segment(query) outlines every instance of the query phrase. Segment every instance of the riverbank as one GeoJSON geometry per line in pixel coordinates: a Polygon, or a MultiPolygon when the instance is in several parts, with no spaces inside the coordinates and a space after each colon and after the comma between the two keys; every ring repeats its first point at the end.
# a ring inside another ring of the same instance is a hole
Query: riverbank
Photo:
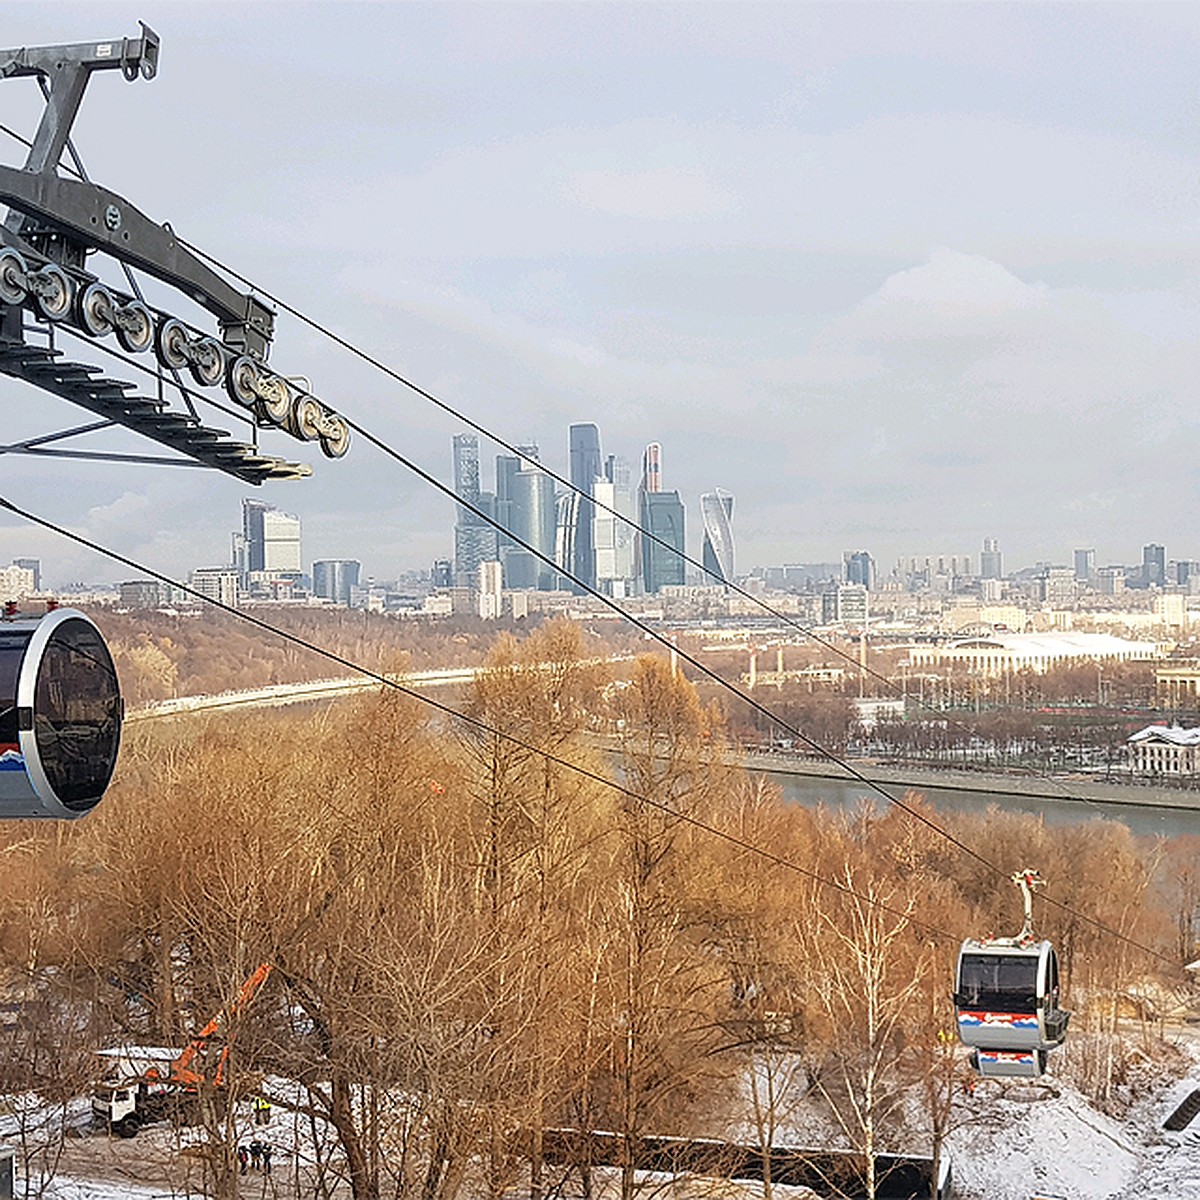
{"type": "Polygon", "coordinates": [[[887,789],[970,793],[996,800],[1008,795],[1027,800],[1047,800],[1156,809],[1200,810],[1200,790],[1158,787],[1093,778],[1081,775],[1051,776],[1022,772],[978,771],[910,764],[881,763],[874,759],[846,759],[856,775],[826,760],[779,752],[746,752],[738,756],[746,770],[776,776],[791,776],[830,781],[852,786],[863,779],[887,789]]]}

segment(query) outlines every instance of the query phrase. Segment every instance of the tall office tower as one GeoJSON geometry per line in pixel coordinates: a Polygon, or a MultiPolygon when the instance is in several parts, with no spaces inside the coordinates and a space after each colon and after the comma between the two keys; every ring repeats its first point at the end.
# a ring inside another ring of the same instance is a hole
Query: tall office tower
{"type": "Polygon", "coordinates": [[[855,552],[845,551],[843,555],[843,575],[846,583],[859,585],[871,591],[875,583],[875,572],[873,559],[869,553],[864,550],[855,552]]]}
{"type": "Polygon", "coordinates": [[[430,574],[430,580],[432,588],[450,588],[453,584],[453,565],[451,561],[438,559],[433,562],[430,574]]]}
{"type": "Polygon", "coordinates": [[[607,595],[619,598],[632,594],[636,576],[634,553],[634,503],[630,485],[631,469],[626,461],[610,454],[605,461],[603,478],[595,483],[594,495],[597,502],[593,525],[593,538],[595,547],[597,586],[607,595]]]}
{"type": "MultiPolygon", "coordinates": [[[[515,455],[497,455],[495,461],[496,482],[494,516],[504,530],[514,531],[512,506],[515,475],[520,471],[521,459],[515,455]]],[[[498,545],[500,560],[503,561],[506,548],[514,545],[512,539],[503,533],[498,533],[498,545]]]]}
{"type": "Polygon", "coordinates": [[[641,499],[640,523],[643,530],[655,537],[641,537],[643,585],[647,593],[657,593],[663,586],[684,584],[686,580],[685,561],[685,510],[677,491],[644,492],[641,499]]]}
{"type": "Polygon", "coordinates": [[[17,558],[12,560],[12,565],[32,571],[34,575],[34,580],[33,589],[36,593],[41,591],[41,568],[40,559],[34,558],[17,558]]]}
{"type": "Polygon", "coordinates": [[[643,466],[641,484],[641,490],[650,493],[655,493],[662,490],[662,455],[660,442],[651,442],[646,446],[643,456],[643,466]]]}
{"type": "Polygon", "coordinates": [[[1002,555],[996,538],[984,538],[980,558],[980,579],[998,579],[1003,578],[1002,555]]]}
{"type": "Polygon", "coordinates": [[[525,546],[512,543],[503,554],[505,586],[511,589],[527,589],[552,590],[556,585],[557,573],[552,563],[559,561],[556,556],[556,507],[554,481],[538,466],[536,446],[519,447],[522,452],[521,467],[511,481],[511,531],[525,546]]]}
{"type": "Polygon", "coordinates": [[[296,516],[283,512],[264,502],[251,499],[243,499],[243,536],[245,544],[245,569],[247,573],[267,572],[300,575],[301,571],[301,522],[296,516]]]}
{"type": "Polygon", "coordinates": [[[1074,577],[1077,582],[1088,582],[1095,576],[1096,566],[1096,551],[1092,549],[1074,549],[1074,577]]]}
{"type": "Polygon", "coordinates": [[[704,584],[733,582],[734,574],[734,543],[731,524],[734,499],[732,495],[718,487],[715,491],[700,495],[700,506],[704,532],[702,563],[705,570],[704,584]]]}
{"type": "Polygon", "coordinates": [[[318,560],[312,564],[312,584],[313,594],[344,606],[349,606],[351,598],[351,589],[359,584],[361,565],[358,560],[318,560]]]}
{"type": "Polygon", "coordinates": [[[596,581],[595,550],[592,524],[595,510],[591,500],[597,480],[603,478],[599,431],[595,424],[572,424],[569,428],[569,446],[570,482],[579,492],[579,502],[575,507],[576,530],[574,534],[571,570],[581,584],[594,589],[596,581]]]}
{"type": "Polygon", "coordinates": [[[1142,578],[1144,587],[1161,587],[1165,585],[1166,578],[1165,563],[1165,551],[1163,545],[1151,543],[1143,547],[1143,561],[1142,578]]]}
{"type": "MultiPolygon", "coordinates": [[[[476,512],[459,506],[455,526],[455,580],[458,585],[474,589],[478,582],[478,567],[481,562],[495,560],[497,556],[497,532],[476,512]]],[[[479,470],[478,438],[471,434],[453,436],[454,492],[467,504],[484,511],[494,506],[494,495],[481,492],[479,470]]]]}

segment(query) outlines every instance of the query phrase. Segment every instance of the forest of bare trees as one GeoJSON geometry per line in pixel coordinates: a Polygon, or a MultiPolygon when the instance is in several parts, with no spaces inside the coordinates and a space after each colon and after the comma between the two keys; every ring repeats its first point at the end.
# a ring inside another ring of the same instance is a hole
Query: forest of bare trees
{"type": "MultiPolygon", "coordinates": [[[[240,1100],[263,1087],[311,1141],[305,1195],[444,1200],[522,1192],[539,1200],[564,1187],[564,1168],[543,1163],[543,1135],[552,1128],[605,1129],[619,1136],[621,1200],[640,1193],[639,1140],[654,1133],[719,1137],[746,1127],[769,1150],[801,1099],[826,1112],[835,1142],[866,1154],[937,1151],[951,1126],[963,1070],[949,998],[958,940],[1019,926],[1019,899],[1003,873],[1034,865],[1051,881],[1037,923],[1059,948],[1074,1031],[1053,1065],[1107,1108],[1118,1109],[1143,1066],[1167,1054],[1160,1021],[1183,992],[1182,963],[1194,955],[1200,845],[1138,843],[1124,826],[1099,821],[1056,828],[1014,813],[936,817],[957,839],[985,850],[999,877],[902,809],[866,805],[849,815],[790,806],[732,764],[722,716],[661,658],[645,657],[614,683],[573,624],[554,622],[495,643],[465,707],[475,724],[455,723],[394,692],[306,711],[160,719],[130,727],[112,793],[85,822],[52,828],[6,827],[0,849],[8,882],[0,901],[0,947],[9,998],[36,1019],[6,1023],[0,1041],[4,1092],[31,1092],[47,1107],[87,1093],[93,1049],[122,1040],[181,1046],[261,962],[274,968],[257,1001],[235,1022],[228,1084],[203,1090],[204,1154],[190,1160],[209,1196],[236,1196],[233,1115],[240,1100]],[[621,732],[617,768],[586,736],[599,720],[621,732]]],[[[595,1169],[584,1156],[569,1168],[573,1195],[596,1195],[595,1169]]],[[[30,1141],[33,1170],[54,1172],[53,1147],[30,1141]]]]}

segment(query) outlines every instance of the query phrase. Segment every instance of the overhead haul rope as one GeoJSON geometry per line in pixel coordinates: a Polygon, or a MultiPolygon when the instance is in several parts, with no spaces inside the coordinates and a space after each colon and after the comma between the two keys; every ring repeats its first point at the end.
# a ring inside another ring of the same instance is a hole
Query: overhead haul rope
{"type": "MultiPolygon", "coordinates": [[[[751,602],[763,612],[850,664],[894,694],[901,693],[900,684],[857,659],[854,655],[734,581],[725,579],[714,570],[641,525],[639,521],[597,499],[568,478],[539,463],[539,472],[586,500],[595,508],[617,519],[640,536],[668,551],[740,597],[751,602]]],[[[181,245],[362,361],[501,448],[525,461],[531,461],[519,448],[468,415],[384,362],[201,249],[176,235],[181,245]]],[[[1044,779],[1066,799],[1096,807],[1092,798],[1078,794],[1063,781],[1038,770],[1034,775],[1044,779]]],[[[965,733],[974,732],[956,716],[949,715],[918,698],[914,702],[918,708],[965,733]]],[[[519,540],[502,524],[490,522],[510,540],[519,540]]],[[[372,436],[341,413],[351,427],[369,440],[372,436]]],[[[782,721],[770,714],[771,721],[781,728],[788,729],[782,721]]],[[[571,577],[551,560],[550,564],[561,574],[571,577]]],[[[463,502],[457,493],[450,492],[456,502],[463,502]]]]}
{"type": "MultiPolygon", "coordinates": [[[[399,692],[412,697],[447,716],[529,752],[714,837],[812,881],[873,906],[950,941],[959,940],[954,935],[837,881],[820,875],[784,857],[636,791],[507,732],[498,729],[479,718],[456,709],[384,675],[299,636],[279,628],[247,612],[222,603],[169,576],[82,535],[21,508],[0,495],[0,507],[18,517],[123,565],[182,591],[234,617],[399,692]]],[[[1077,911],[1047,895],[1045,901],[1103,933],[1175,968],[1174,960],[1105,924],[1099,919],[1077,911]]],[[[907,805],[883,792],[884,796],[970,855],[994,870],[999,869],[907,805]]]]}
{"type": "Polygon", "coordinates": [[[480,718],[447,705],[391,677],[281,628],[244,610],[230,606],[113,549],[26,510],[0,496],[0,507],[28,522],[185,593],[237,619],[427,705],[446,716],[539,757],[628,798],[785,869],[793,871],[814,882],[853,897],[952,942],[961,938],[832,879],[828,879],[791,860],[634,790],[511,733],[500,730],[480,718]]]}
{"type": "MultiPolygon", "coordinates": [[[[189,251],[247,287],[343,349],[503,449],[528,462],[528,457],[516,446],[363,349],[177,234],[177,241],[189,251]]],[[[725,579],[711,568],[687,555],[658,535],[642,527],[640,522],[597,499],[576,483],[538,462],[539,472],[590,502],[594,507],[617,519],[642,537],[678,556],[681,560],[757,606],[762,611],[848,663],[895,694],[901,690],[896,682],[858,659],[854,655],[734,581],[725,579]]],[[[1101,812],[1093,799],[1077,793],[1062,780],[1039,770],[1033,773],[1070,801],[1082,802],[1101,812]]],[[[916,698],[916,707],[965,733],[973,732],[961,720],[916,698]]],[[[187,389],[177,379],[177,385],[190,407],[191,397],[201,399],[241,420],[244,415],[230,412],[221,405],[187,389]]],[[[161,380],[163,375],[142,366],[132,357],[102,346],[107,353],[161,380]]],[[[61,164],[63,169],[86,181],[81,160],[72,145],[71,150],[77,169],[61,164]]],[[[28,148],[32,142],[0,122],[0,131],[28,148]]],[[[491,522],[510,539],[517,540],[504,526],[491,522]]],[[[370,435],[352,422],[346,422],[370,440],[370,435]]],[[[784,729],[786,725],[770,714],[770,721],[784,729]]],[[[825,751],[819,750],[822,757],[834,757],[825,751]]],[[[995,789],[999,794],[1021,794],[995,789]]],[[[452,492],[456,503],[462,499],[452,492]]]]}
{"type": "MultiPolygon", "coordinates": [[[[643,632],[821,756],[836,764],[849,776],[899,808],[997,875],[1008,878],[1008,873],[929,818],[895,796],[847,762],[749,696],[645,622],[630,613],[606,595],[559,566],[552,558],[506,529],[499,521],[454,492],[451,488],[354,421],[345,418],[349,427],[390,457],[549,566],[643,632]]],[[[280,307],[316,331],[498,445],[523,458],[518,449],[439,398],[347,340],[185,240],[179,239],[183,246],[280,307]]],[[[541,471],[657,543],[713,577],[717,574],[679,552],[676,548],[610,507],[594,500],[585,490],[538,464],[541,471]]],[[[852,657],[734,584],[731,588],[755,602],[764,610],[852,662],[852,657]]],[[[1046,895],[1046,902],[1158,957],[1164,957],[1086,915],[1071,911],[1064,903],[1046,895]]],[[[40,520],[0,499],[0,505],[40,524],[40,520]]],[[[46,523],[47,527],[71,538],[79,536],[46,523]]],[[[887,677],[870,672],[889,687],[896,687],[887,677]]],[[[98,547],[98,552],[117,557],[114,553],[98,547]]]]}

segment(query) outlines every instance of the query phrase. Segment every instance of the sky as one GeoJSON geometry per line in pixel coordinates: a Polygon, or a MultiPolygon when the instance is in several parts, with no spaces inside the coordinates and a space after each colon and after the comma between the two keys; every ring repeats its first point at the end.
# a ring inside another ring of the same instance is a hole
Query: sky
{"type": "MultiPolygon", "coordinates": [[[[1140,562],[1143,543],[1162,542],[1169,558],[1200,559],[1195,448],[1200,418],[1197,79],[1200,9],[1188,4],[554,3],[4,3],[0,44],[10,47],[135,36],[141,18],[163,39],[158,78],[128,83],[115,71],[93,77],[73,132],[91,178],[511,443],[538,442],[546,465],[565,474],[568,424],[594,420],[604,448],[637,464],[647,441],[663,444],[664,482],[688,504],[689,552],[700,557],[699,493],[721,487],[733,493],[737,567],[838,560],[845,549],[869,549],[885,574],[901,555],[978,554],[983,537],[998,537],[1007,569],[1095,547],[1099,564],[1140,562]]],[[[313,478],[252,488],[217,472],[0,456],[0,496],[168,574],[227,562],[243,496],[254,496],[302,517],[305,560],[352,556],[379,579],[452,555],[451,502],[360,439],[339,462],[281,434],[263,435],[268,452],[313,463],[313,478]]],[[[453,419],[283,314],[270,362],[441,479],[450,481],[453,419]]],[[[0,514],[0,559],[40,556],[50,582],[130,578],[131,571],[0,514]]],[[[3,443],[80,424],[86,413],[0,377],[3,443]]],[[[33,80],[0,80],[0,122],[31,136],[42,106],[33,80]]],[[[131,434],[103,434],[78,445],[147,451],[131,434]]],[[[25,151],[0,134],[0,161],[20,165],[25,151]]],[[[154,292],[162,305],[192,318],[188,301],[154,292]]],[[[482,444],[486,486],[496,447],[482,444]]]]}

